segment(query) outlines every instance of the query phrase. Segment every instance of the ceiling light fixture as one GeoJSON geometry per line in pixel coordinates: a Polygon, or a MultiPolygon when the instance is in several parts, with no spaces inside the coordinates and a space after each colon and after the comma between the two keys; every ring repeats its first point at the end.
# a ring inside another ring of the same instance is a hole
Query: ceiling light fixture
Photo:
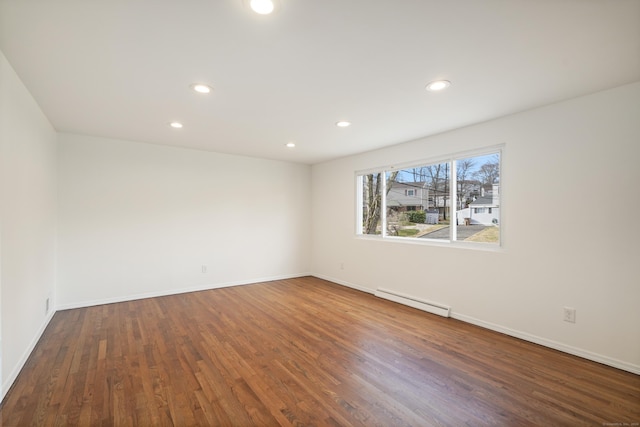
{"type": "Polygon", "coordinates": [[[337,123],[336,121],[336,126],[343,128],[347,127],[351,125],[351,123],[347,121],[338,121],[337,123]]]}
{"type": "Polygon", "coordinates": [[[252,10],[257,13],[263,15],[267,15],[273,13],[276,5],[273,0],[250,0],[249,4],[252,10]]]}
{"type": "Polygon", "coordinates": [[[447,80],[438,80],[430,82],[428,85],[427,83],[426,89],[430,91],[439,91],[443,90],[447,88],[451,85],[451,82],[447,80]]]}
{"type": "Polygon", "coordinates": [[[286,144],[286,147],[291,148],[293,148],[297,145],[295,144],[296,143],[290,142],[286,144]]]}
{"type": "Polygon", "coordinates": [[[179,129],[183,128],[183,124],[179,122],[174,122],[176,121],[169,123],[169,126],[175,129],[179,129]]]}
{"type": "Polygon", "coordinates": [[[190,86],[192,90],[199,93],[206,94],[210,93],[212,90],[212,88],[205,84],[195,83],[190,86]]]}

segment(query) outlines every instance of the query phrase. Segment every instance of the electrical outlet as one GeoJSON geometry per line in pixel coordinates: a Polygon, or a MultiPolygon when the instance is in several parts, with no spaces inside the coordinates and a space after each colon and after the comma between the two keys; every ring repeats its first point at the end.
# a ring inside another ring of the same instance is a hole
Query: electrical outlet
{"type": "Polygon", "coordinates": [[[340,270],[344,270],[344,263],[340,263],[340,270]]]}
{"type": "Polygon", "coordinates": [[[50,299],[48,298],[46,298],[45,303],[45,315],[49,313],[50,305],[50,299]]]}
{"type": "Polygon", "coordinates": [[[206,265],[202,265],[201,268],[202,273],[206,273],[207,271],[207,267],[206,265]]]}
{"type": "Polygon", "coordinates": [[[576,321],[576,309],[574,308],[568,307],[564,307],[564,321],[566,322],[575,323],[576,321]]]}

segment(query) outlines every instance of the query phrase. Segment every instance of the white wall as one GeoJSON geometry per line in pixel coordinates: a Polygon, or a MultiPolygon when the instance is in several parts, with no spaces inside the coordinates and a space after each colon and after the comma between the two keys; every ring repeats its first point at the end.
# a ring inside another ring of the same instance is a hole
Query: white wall
{"type": "Polygon", "coordinates": [[[1,343],[0,398],[7,392],[51,317],[53,311],[45,312],[45,300],[50,297],[53,309],[55,294],[56,175],[56,133],[6,59],[0,51],[0,302],[1,343]]]}
{"type": "Polygon", "coordinates": [[[59,220],[58,309],[244,283],[308,274],[310,265],[310,166],[133,142],[67,134],[59,134],[59,220]],[[208,272],[201,272],[204,264],[208,272]]]}
{"type": "Polygon", "coordinates": [[[451,305],[455,317],[632,371],[640,374],[640,284],[637,267],[640,256],[640,223],[635,218],[640,209],[640,199],[637,195],[640,179],[640,83],[630,85],[384,149],[312,166],[312,186],[314,219],[312,233],[312,270],[319,276],[368,291],[383,287],[414,296],[451,305]],[[355,188],[354,171],[437,156],[505,142],[501,183],[504,250],[496,252],[367,240],[355,237],[355,188]],[[577,322],[573,324],[562,321],[563,306],[577,309],[577,322]],[[545,207],[543,212],[532,207],[545,207]]]}

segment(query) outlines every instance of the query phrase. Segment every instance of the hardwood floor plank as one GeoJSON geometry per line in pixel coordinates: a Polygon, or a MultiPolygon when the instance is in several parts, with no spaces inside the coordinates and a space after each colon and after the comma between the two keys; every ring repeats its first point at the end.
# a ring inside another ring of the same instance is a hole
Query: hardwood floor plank
{"type": "Polygon", "coordinates": [[[640,422],[640,380],[639,376],[454,320],[442,318],[315,278],[307,277],[57,312],[0,408],[1,426],[206,426],[463,426],[597,425],[640,422]]]}

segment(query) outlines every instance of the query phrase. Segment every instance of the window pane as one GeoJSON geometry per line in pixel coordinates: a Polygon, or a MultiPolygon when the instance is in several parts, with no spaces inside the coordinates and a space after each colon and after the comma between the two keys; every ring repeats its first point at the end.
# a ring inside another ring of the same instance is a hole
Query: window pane
{"type": "Polygon", "coordinates": [[[415,238],[425,238],[443,240],[449,240],[450,206],[450,162],[426,165],[386,173],[387,185],[386,203],[387,229],[387,234],[391,236],[415,238]]]}
{"type": "Polygon", "coordinates": [[[382,173],[378,173],[360,176],[362,191],[362,225],[361,234],[368,234],[370,235],[381,234],[381,226],[382,220],[381,216],[382,200],[381,196],[382,188],[382,173]]]}
{"type": "Polygon", "coordinates": [[[500,153],[457,159],[455,163],[457,176],[456,189],[456,240],[494,244],[500,244],[500,153]]]}

